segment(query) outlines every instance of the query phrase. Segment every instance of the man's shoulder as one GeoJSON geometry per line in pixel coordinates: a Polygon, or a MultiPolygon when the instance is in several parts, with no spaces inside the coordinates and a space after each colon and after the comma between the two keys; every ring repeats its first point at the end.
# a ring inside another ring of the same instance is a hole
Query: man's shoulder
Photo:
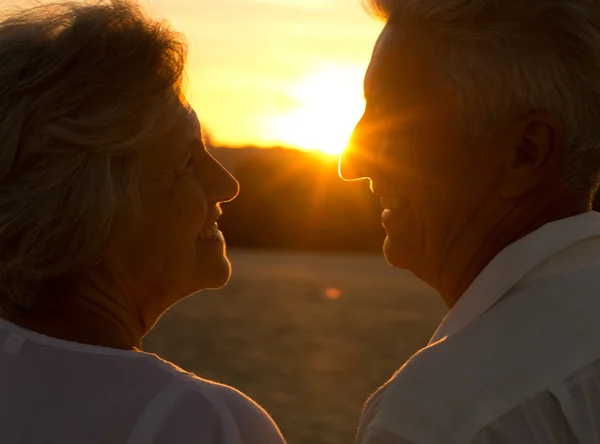
{"type": "Polygon", "coordinates": [[[436,436],[448,438],[471,416],[477,390],[471,386],[472,381],[461,376],[462,370],[469,374],[467,367],[473,365],[464,361],[461,366],[452,356],[452,348],[444,340],[418,351],[395,373],[393,377],[370,398],[365,407],[361,427],[364,433],[375,430],[391,433],[413,442],[436,442],[436,436]],[[448,416],[448,411],[454,412],[448,416]]]}
{"type": "Polygon", "coordinates": [[[370,397],[363,410],[359,432],[359,443],[365,442],[367,436],[377,435],[396,436],[400,442],[416,442],[420,443],[437,442],[453,442],[452,437],[463,425],[473,413],[477,389],[471,386],[471,381],[462,377],[463,371],[473,364],[465,362],[459,364],[453,356],[454,346],[445,339],[420,350],[407,361],[392,377],[389,381],[370,397]]]}
{"type": "Polygon", "coordinates": [[[479,428],[600,357],[600,350],[592,339],[600,335],[600,301],[597,297],[600,283],[596,270],[590,269],[544,279],[513,291],[504,299],[461,331],[430,345],[416,353],[389,381],[366,406],[363,427],[387,431],[415,442],[467,442],[479,428]],[[557,288],[574,288],[573,292],[556,291],[557,288]],[[576,286],[569,287],[570,282],[577,282],[576,286]]]}

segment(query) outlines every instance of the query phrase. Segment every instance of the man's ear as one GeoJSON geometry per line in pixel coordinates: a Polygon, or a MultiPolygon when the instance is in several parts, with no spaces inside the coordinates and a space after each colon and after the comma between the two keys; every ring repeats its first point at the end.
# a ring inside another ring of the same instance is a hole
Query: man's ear
{"type": "Polygon", "coordinates": [[[546,113],[534,113],[525,117],[515,124],[513,128],[507,135],[504,145],[506,156],[506,168],[500,188],[500,195],[505,198],[515,198],[526,194],[539,185],[549,174],[559,168],[564,148],[564,131],[558,119],[546,113]]]}

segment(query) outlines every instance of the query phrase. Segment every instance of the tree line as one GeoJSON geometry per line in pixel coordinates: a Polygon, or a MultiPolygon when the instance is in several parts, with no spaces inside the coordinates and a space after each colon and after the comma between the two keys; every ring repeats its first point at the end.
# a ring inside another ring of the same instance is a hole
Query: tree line
{"type": "Polygon", "coordinates": [[[218,223],[226,238],[229,246],[319,251],[380,251],[385,234],[380,222],[381,210],[377,198],[370,193],[368,181],[345,182],[339,178],[337,171],[337,159],[333,156],[282,148],[212,148],[211,153],[233,173],[240,183],[240,195],[233,201],[223,205],[224,212],[218,223]]]}
{"type": "MultiPolygon", "coordinates": [[[[237,148],[211,147],[211,153],[234,174],[240,183],[240,193],[237,199],[223,206],[224,212],[219,224],[227,239],[228,245],[239,247],[320,251],[380,251],[385,234],[380,222],[381,208],[378,200],[370,191],[368,181],[345,182],[338,177],[336,157],[315,153],[283,148],[257,148],[251,147],[237,148]]],[[[600,211],[600,193],[594,200],[594,210],[600,211]]]]}

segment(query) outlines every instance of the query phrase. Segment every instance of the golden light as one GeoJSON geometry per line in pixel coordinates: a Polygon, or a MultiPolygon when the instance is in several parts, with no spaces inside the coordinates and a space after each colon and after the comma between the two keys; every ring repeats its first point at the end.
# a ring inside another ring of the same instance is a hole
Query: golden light
{"type": "Polygon", "coordinates": [[[345,147],[355,125],[360,118],[364,110],[365,104],[362,91],[362,85],[364,74],[364,66],[331,66],[316,71],[293,86],[290,91],[290,95],[298,106],[290,111],[274,117],[269,121],[268,130],[272,136],[283,144],[308,150],[319,150],[328,154],[340,154],[345,147]]]}

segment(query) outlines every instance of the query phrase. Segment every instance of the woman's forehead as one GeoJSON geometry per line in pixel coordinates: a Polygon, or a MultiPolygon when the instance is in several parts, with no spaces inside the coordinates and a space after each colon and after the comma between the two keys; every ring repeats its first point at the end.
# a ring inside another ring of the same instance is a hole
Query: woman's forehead
{"type": "Polygon", "coordinates": [[[201,142],[201,127],[196,113],[191,109],[179,112],[174,123],[169,130],[156,140],[148,150],[144,150],[144,156],[149,163],[152,170],[156,169],[160,170],[177,166],[186,158],[192,145],[201,142]]]}
{"type": "Polygon", "coordinates": [[[191,107],[188,107],[178,114],[179,115],[171,129],[168,132],[167,137],[172,140],[175,139],[183,142],[187,141],[190,142],[201,137],[201,126],[197,114],[191,107]]]}
{"type": "Polygon", "coordinates": [[[199,135],[201,134],[201,126],[197,115],[194,109],[190,107],[188,109],[188,113],[187,117],[189,120],[195,132],[199,135]]]}

